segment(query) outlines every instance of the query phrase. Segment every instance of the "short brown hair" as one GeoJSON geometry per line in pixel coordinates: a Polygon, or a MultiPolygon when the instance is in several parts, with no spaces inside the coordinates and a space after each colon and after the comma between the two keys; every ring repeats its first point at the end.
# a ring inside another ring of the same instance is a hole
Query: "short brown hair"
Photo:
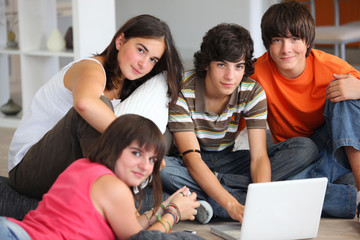
{"type": "Polygon", "coordinates": [[[261,25],[262,37],[263,43],[265,47],[268,51],[272,42],[272,38],[277,37],[288,37],[292,36],[297,37],[305,41],[308,46],[306,57],[308,56],[315,37],[315,25],[314,20],[309,10],[305,6],[298,3],[299,2],[291,1],[272,5],[265,13],[262,18],[261,25]]]}
{"type": "Polygon", "coordinates": [[[199,77],[204,78],[207,71],[205,68],[209,66],[211,61],[223,61],[236,62],[244,58],[245,62],[245,72],[243,78],[245,78],[253,74],[254,70],[254,66],[253,51],[254,53],[253,41],[248,30],[237,24],[222,23],[210,29],[203,38],[200,50],[194,54],[194,63],[196,74],[199,77]]]}

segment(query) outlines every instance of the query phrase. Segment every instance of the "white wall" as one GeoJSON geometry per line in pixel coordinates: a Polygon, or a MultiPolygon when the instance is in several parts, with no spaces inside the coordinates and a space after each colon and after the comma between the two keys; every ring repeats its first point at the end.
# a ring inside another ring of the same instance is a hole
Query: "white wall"
{"type": "Polygon", "coordinates": [[[260,27],[260,23],[262,15],[270,5],[278,0],[179,0],[122,0],[116,2],[116,19],[118,28],[127,20],[132,17],[144,13],[153,15],[168,23],[173,35],[175,42],[184,62],[185,68],[190,68],[192,65],[192,59],[193,53],[199,49],[202,38],[206,31],[218,24],[223,22],[234,23],[241,25],[250,31],[255,45],[255,58],[266,52],[262,44],[260,27]]]}

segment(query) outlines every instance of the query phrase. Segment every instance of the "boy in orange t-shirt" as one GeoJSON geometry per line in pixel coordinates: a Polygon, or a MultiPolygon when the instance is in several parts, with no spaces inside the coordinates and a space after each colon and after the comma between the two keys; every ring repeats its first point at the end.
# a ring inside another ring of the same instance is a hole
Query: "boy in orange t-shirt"
{"type": "Polygon", "coordinates": [[[263,42],[267,52],[260,57],[255,64],[255,73],[250,77],[259,82],[266,91],[268,103],[268,123],[274,142],[280,142],[293,137],[301,136],[310,137],[316,144],[319,150],[319,156],[317,161],[294,178],[328,177],[329,181],[323,209],[323,215],[344,218],[354,218],[360,189],[360,72],[338,57],[311,48],[315,34],[315,27],[313,19],[307,8],[296,2],[287,2],[272,5],[263,16],[261,24],[263,42]],[[358,189],[350,184],[335,184],[336,179],[352,171],[358,189]]]}

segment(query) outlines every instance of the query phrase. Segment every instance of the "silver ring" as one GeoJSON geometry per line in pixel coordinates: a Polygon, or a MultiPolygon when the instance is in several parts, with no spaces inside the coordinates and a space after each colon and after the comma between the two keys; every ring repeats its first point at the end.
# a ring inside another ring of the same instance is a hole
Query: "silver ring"
{"type": "Polygon", "coordinates": [[[197,209],[195,209],[194,217],[196,214],[197,216],[197,209]]]}
{"type": "Polygon", "coordinates": [[[179,193],[182,194],[185,198],[185,194],[182,192],[179,193]]]}

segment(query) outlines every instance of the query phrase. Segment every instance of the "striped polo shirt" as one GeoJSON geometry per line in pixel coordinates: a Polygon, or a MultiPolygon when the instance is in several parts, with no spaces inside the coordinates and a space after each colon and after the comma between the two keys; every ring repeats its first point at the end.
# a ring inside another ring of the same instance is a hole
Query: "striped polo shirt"
{"type": "Polygon", "coordinates": [[[181,91],[178,99],[175,105],[170,109],[168,127],[171,132],[185,132],[190,131],[195,133],[199,142],[201,149],[208,151],[220,151],[225,149],[234,145],[240,117],[244,116],[248,129],[266,128],[267,108],[267,104],[265,92],[259,83],[251,79],[247,78],[243,79],[237,89],[232,93],[227,107],[221,115],[216,114],[207,110],[205,99],[205,80],[197,77],[194,70],[192,70],[185,73],[181,83],[181,91]]]}

